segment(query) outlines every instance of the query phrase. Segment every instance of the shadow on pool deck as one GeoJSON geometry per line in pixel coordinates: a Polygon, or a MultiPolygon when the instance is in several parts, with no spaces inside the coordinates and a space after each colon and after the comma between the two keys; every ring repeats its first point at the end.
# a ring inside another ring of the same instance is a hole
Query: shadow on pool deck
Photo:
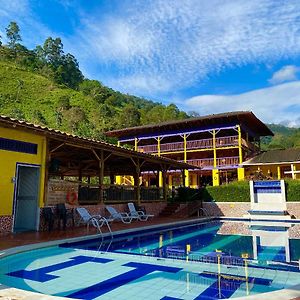
{"type": "MultiPolygon", "coordinates": [[[[8,249],[9,248],[42,242],[52,241],[57,240],[77,237],[84,236],[88,234],[95,234],[97,233],[96,229],[90,226],[88,233],[85,225],[80,227],[72,227],[65,230],[42,231],[34,232],[12,233],[0,234],[0,250],[8,249]]],[[[168,223],[174,223],[186,220],[192,219],[194,218],[181,218],[161,217],[157,217],[145,222],[141,221],[135,221],[130,224],[125,224],[121,222],[114,222],[110,223],[112,231],[116,231],[135,228],[168,223]]],[[[108,230],[103,226],[103,233],[108,230]]]]}

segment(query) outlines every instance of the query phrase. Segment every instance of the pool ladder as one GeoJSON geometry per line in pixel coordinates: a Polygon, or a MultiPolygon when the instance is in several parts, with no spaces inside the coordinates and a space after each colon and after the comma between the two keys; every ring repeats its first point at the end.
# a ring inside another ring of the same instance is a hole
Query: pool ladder
{"type": "Polygon", "coordinates": [[[209,217],[210,217],[210,216],[207,209],[206,209],[202,207],[198,209],[197,214],[198,212],[198,217],[200,217],[200,211],[202,211],[204,216],[209,217]]]}

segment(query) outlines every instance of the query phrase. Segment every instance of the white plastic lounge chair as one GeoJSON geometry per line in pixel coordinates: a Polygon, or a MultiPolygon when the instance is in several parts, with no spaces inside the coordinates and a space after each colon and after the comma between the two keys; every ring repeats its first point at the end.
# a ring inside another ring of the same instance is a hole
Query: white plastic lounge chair
{"type": "Polygon", "coordinates": [[[123,213],[118,212],[115,208],[110,206],[106,206],[106,208],[110,214],[112,219],[115,220],[119,220],[123,222],[124,223],[131,223],[133,219],[137,219],[137,217],[132,217],[127,213],[123,212],[123,213]]]}
{"type": "Polygon", "coordinates": [[[148,214],[146,214],[142,211],[137,211],[133,203],[128,203],[128,207],[130,212],[129,215],[132,217],[134,217],[141,221],[147,221],[149,217],[154,217],[154,215],[148,214]]]}
{"type": "Polygon", "coordinates": [[[111,229],[109,225],[109,221],[112,221],[112,219],[107,219],[103,217],[100,215],[91,215],[86,208],[82,207],[75,208],[80,217],[79,225],[80,224],[82,223],[87,225],[87,229],[88,229],[90,224],[94,226],[100,233],[102,233],[101,228],[103,225],[107,225],[108,228],[111,233],[111,229]]]}

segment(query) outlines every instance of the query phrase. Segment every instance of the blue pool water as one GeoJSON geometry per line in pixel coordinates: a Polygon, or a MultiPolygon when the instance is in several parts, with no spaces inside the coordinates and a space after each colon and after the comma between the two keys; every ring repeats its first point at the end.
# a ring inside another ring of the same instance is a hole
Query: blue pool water
{"type": "Polygon", "coordinates": [[[113,238],[109,237],[103,241],[99,238],[73,243],[65,243],[58,246],[40,249],[9,256],[0,260],[0,283],[23,289],[42,293],[79,299],[161,299],[166,300],[191,299],[223,299],[239,297],[283,289],[300,283],[299,268],[297,262],[300,257],[300,240],[298,234],[300,225],[253,225],[240,222],[214,222],[205,224],[199,224],[148,230],[133,234],[122,234],[113,238]]]}

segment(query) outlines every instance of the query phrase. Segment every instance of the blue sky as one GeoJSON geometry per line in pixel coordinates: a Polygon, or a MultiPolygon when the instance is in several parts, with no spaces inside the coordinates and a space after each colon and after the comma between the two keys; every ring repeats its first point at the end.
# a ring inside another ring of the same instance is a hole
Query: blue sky
{"type": "Polygon", "coordinates": [[[46,0],[0,0],[0,35],[5,37],[5,28],[11,20],[17,21],[20,26],[24,44],[30,48],[42,43],[49,36],[62,38],[65,51],[75,55],[85,76],[94,79],[98,79],[106,85],[123,92],[140,96],[167,104],[172,102],[185,111],[196,111],[201,115],[237,110],[251,110],[265,122],[281,123],[291,126],[300,126],[300,0],[294,0],[141,0],[46,0]]]}

